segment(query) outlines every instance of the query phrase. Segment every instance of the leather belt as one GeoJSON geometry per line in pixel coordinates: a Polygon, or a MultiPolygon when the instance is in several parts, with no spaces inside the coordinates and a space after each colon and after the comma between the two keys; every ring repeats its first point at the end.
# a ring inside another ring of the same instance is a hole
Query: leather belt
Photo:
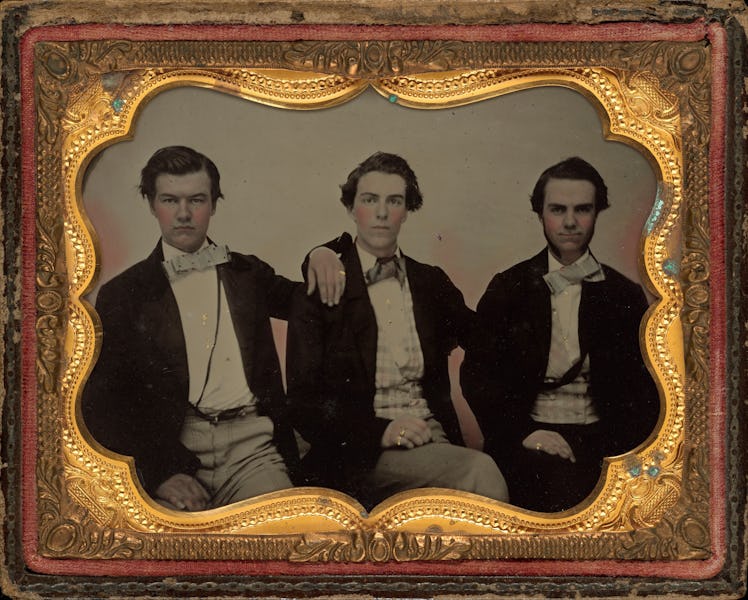
{"type": "Polygon", "coordinates": [[[193,405],[191,408],[196,416],[207,421],[213,425],[216,425],[220,422],[227,421],[244,416],[249,413],[251,406],[246,406],[236,407],[224,410],[214,414],[210,415],[201,411],[193,405]]]}

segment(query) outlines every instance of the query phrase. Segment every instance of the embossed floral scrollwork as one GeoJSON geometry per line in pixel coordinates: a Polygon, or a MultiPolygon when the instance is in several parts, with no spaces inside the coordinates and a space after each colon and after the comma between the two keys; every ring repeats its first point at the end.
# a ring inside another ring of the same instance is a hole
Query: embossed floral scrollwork
{"type": "Polygon", "coordinates": [[[441,536],[419,535],[401,532],[375,532],[366,530],[361,532],[339,535],[322,535],[306,536],[295,546],[289,559],[293,561],[306,562],[328,562],[332,561],[359,562],[368,561],[372,562],[457,559],[464,558],[472,546],[465,538],[451,538],[445,539],[441,536]]]}
{"type": "Polygon", "coordinates": [[[679,513],[677,518],[662,520],[654,527],[646,529],[640,529],[622,538],[618,552],[620,557],[630,559],[655,560],[700,559],[708,558],[711,553],[708,528],[703,522],[690,515],[679,513]]]}
{"type": "Polygon", "coordinates": [[[126,41],[85,41],[66,43],[44,43],[37,46],[36,60],[38,103],[38,131],[50,145],[54,144],[59,134],[60,123],[63,119],[77,121],[81,119],[80,111],[88,106],[89,101],[101,85],[100,75],[105,72],[115,70],[121,57],[130,50],[131,43],[126,41]]]}
{"type": "MultiPolygon", "coordinates": [[[[686,364],[690,376],[689,385],[690,397],[695,400],[691,405],[691,411],[704,411],[705,391],[708,387],[709,361],[709,331],[710,327],[709,306],[709,279],[710,275],[709,258],[709,217],[706,200],[708,187],[708,181],[704,172],[699,169],[686,169],[686,185],[689,196],[695,200],[687,203],[684,219],[689,233],[685,240],[685,245],[681,266],[681,277],[684,293],[684,309],[682,315],[686,345],[689,351],[686,355],[686,364]],[[694,201],[700,197],[702,202],[694,201]]],[[[696,165],[706,160],[705,146],[690,143],[685,146],[685,165],[696,165]]],[[[700,435],[693,441],[697,443],[704,438],[700,435]]],[[[690,419],[692,428],[695,420],[701,419],[690,419]]]]}
{"type": "Polygon", "coordinates": [[[679,132],[676,128],[680,126],[680,119],[679,102],[677,96],[667,90],[661,88],[659,78],[649,71],[639,71],[626,78],[626,84],[630,95],[629,100],[629,105],[634,113],[641,118],[652,120],[671,132],[677,141],[679,138],[679,132]]]}
{"type": "Polygon", "coordinates": [[[38,467],[39,497],[39,535],[40,545],[44,554],[50,556],[76,556],[94,558],[135,558],[143,548],[143,540],[131,531],[117,527],[117,523],[110,523],[108,527],[101,527],[101,522],[93,517],[92,513],[79,501],[79,495],[74,492],[80,488],[81,481],[64,477],[62,467],[52,464],[38,467]]]}
{"type": "Polygon", "coordinates": [[[702,461],[695,458],[692,450],[684,449],[684,478],[682,482],[676,482],[670,474],[642,480],[644,486],[641,490],[643,500],[641,507],[632,512],[632,519],[636,520],[641,514],[648,518],[633,532],[622,538],[620,555],[628,558],[647,559],[707,558],[711,552],[711,540],[707,518],[708,514],[708,499],[703,495],[705,491],[702,482],[706,480],[705,473],[698,473],[702,461]],[[647,486],[654,488],[648,491],[647,486]]]}
{"type": "Polygon", "coordinates": [[[61,366],[60,329],[62,319],[58,316],[53,314],[40,317],[37,322],[38,366],[41,376],[38,382],[39,389],[51,394],[55,392],[61,366]]]}
{"type": "Polygon", "coordinates": [[[632,505],[628,516],[633,526],[637,528],[651,527],[657,524],[663,517],[676,503],[680,495],[681,479],[672,473],[668,473],[659,477],[647,478],[638,486],[633,486],[632,496],[636,496],[637,502],[632,505]]]}
{"type": "Polygon", "coordinates": [[[389,77],[416,71],[447,70],[454,67],[458,59],[462,45],[456,42],[433,41],[348,41],[346,42],[297,42],[283,55],[288,62],[301,67],[323,72],[331,72],[352,77],[389,77]]]}
{"type": "MultiPolygon", "coordinates": [[[[435,73],[455,69],[489,69],[507,78],[506,91],[522,67],[545,78],[558,63],[572,66],[554,71],[557,79],[583,81],[604,104],[608,89],[624,90],[630,102],[615,106],[627,119],[648,124],[677,138],[683,127],[693,141],[709,135],[701,126],[708,118],[705,89],[708,49],[692,45],[626,44],[614,57],[608,50],[616,44],[513,44],[443,41],[369,41],[333,42],[151,42],[147,44],[119,41],[39,44],[36,49],[39,198],[37,208],[37,325],[41,436],[37,507],[40,518],[40,545],[49,555],[98,558],[197,557],[250,545],[253,557],[310,562],[370,562],[512,557],[579,558],[678,558],[706,556],[710,541],[709,525],[698,517],[708,499],[705,444],[700,444],[677,457],[688,466],[672,463],[655,476],[643,476],[632,484],[624,474],[611,481],[615,494],[628,485],[629,497],[617,496],[607,504],[589,508],[593,524],[576,536],[579,519],[530,518],[504,506],[490,510],[450,496],[431,503],[430,524],[450,522],[446,505],[470,526],[495,529],[487,536],[453,535],[425,527],[429,534],[407,532],[404,520],[387,529],[358,518],[360,508],[341,498],[333,511],[318,500],[283,504],[263,514],[264,526],[282,529],[287,522],[294,531],[278,550],[253,534],[255,523],[237,511],[216,522],[205,516],[211,535],[198,536],[179,520],[168,521],[169,532],[156,534],[165,518],[145,503],[119,465],[108,462],[108,481],[101,481],[102,464],[95,452],[81,441],[73,423],[75,383],[84,377],[86,365],[71,368],[69,399],[55,396],[64,360],[91,353],[94,326],[89,323],[71,343],[79,346],[63,355],[61,342],[73,319],[63,310],[82,286],[68,285],[65,267],[72,265],[82,282],[85,269],[94,270],[93,252],[72,259],[63,255],[85,241],[85,226],[70,227],[62,207],[75,207],[75,177],[94,151],[129,134],[140,102],[173,85],[205,85],[257,100],[253,77],[266,77],[294,89],[300,76],[284,78],[268,69],[314,70],[312,78],[332,80],[303,91],[284,106],[331,95],[331,90],[381,85],[385,78],[425,73],[451,85],[461,101],[483,94],[485,76],[435,73]],[[301,534],[299,528],[310,515],[348,529],[328,534],[301,534]],[[128,494],[129,509],[122,508],[121,493],[128,494]],[[510,57],[512,69],[496,57],[510,57]],[[534,526],[552,533],[536,536],[534,526]],[[224,533],[227,543],[210,536],[224,533]],[[65,452],[78,459],[74,468],[65,452]],[[608,72],[616,74],[605,88],[608,72]],[[519,525],[534,532],[524,536],[519,525]]],[[[708,222],[704,211],[692,211],[683,228],[687,249],[681,271],[686,305],[683,317],[688,349],[708,339],[708,222]]],[[[693,440],[702,442],[708,354],[691,357],[688,396],[693,440]]],[[[705,205],[704,168],[688,172],[688,202],[705,205]]],[[[703,165],[703,149],[687,149],[689,165],[703,165]]],[[[661,228],[673,212],[667,207],[656,227],[661,228]]],[[[437,108],[444,98],[426,89],[437,108]]],[[[233,558],[225,553],[211,558],[233,558]]]]}
{"type": "Polygon", "coordinates": [[[40,537],[44,548],[49,556],[62,556],[73,555],[83,557],[113,559],[134,558],[143,548],[143,541],[126,531],[108,528],[103,528],[94,522],[87,520],[79,522],[69,519],[53,525],[47,530],[41,530],[40,537]]]}
{"type": "Polygon", "coordinates": [[[629,51],[623,49],[616,51],[616,57],[624,62],[630,71],[654,70],[661,87],[680,100],[681,104],[680,109],[684,130],[692,135],[695,143],[705,144],[709,135],[709,106],[710,94],[708,76],[708,51],[706,45],[674,44],[670,42],[649,42],[629,51]]]}

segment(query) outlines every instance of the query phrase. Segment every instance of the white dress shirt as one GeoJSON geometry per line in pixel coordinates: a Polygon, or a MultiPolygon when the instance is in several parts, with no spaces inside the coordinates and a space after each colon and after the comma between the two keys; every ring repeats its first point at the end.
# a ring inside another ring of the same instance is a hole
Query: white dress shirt
{"type": "MultiPolygon", "coordinates": [[[[546,376],[546,381],[559,380],[574,365],[580,360],[579,321],[579,312],[582,290],[582,283],[570,283],[559,294],[551,294],[552,323],[551,330],[551,341],[546,376]]],[[[580,372],[575,379],[566,385],[539,393],[530,416],[536,421],[560,424],[589,424],[599,420],[592,399],[588,393],[589,381],[589,357],[586,356],[580,372]]],[[[561,269],[565,266],[557,260],[548,250],[549,272],[561,269]]],[[[577,261],[585,259],[589,254],[588,249],[577,261]]]]}
{"type": "MultiPolygon", "coordinates": [[[[253,405],[256,399],[250,390],[246,379],[239,347],[227,300],[215,266],[200,271],[190,271],[170,283],[179,308],[186,346],[189,374],[189,402],[208,415],[236,407],[253,405]]],[[[163,257],[167,260],[184,253],[162,241],[163,257]]],[[[208,245],[207,239],[203,247],[208,245]]]]}

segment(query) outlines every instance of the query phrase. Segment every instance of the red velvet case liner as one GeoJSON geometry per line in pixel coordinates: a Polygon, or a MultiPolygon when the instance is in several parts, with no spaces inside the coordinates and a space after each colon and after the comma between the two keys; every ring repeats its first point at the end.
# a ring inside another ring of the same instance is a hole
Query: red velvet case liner
{"type": "Polygon", "coordinates": [[[689,24],[522,25],[492,26],[358,26],[316,25],[280,26],[203,26],[195,25],[128,26],[102,24],[40,27],[29,30],[21,40],[22,154],[22,502],[24,558],[30,569],[44,573],[66,575],[123,575],[156,576],[179,575],[270,575],[303,576],[329,574],[346,575],[511,575],[524,576],[583,575],[704,579],[717,575],[725,558],[725,419],[711,418],[709,422],[711,491],[710,504],[712,558],[701,561],[602,561],[512,560],[413,562],[377,564],[329,563],[290,563],[282,561],[177,561],[50,559],[38,555],[38,527],[35,480],[37,439],[35,306],[36,218],[35,109],[33,67],[36,42],[108,39],[145,40],[393,40],[524,41],[528,42],[555,41],[658,41],[693,42],[708,39],[712,52],[712,116],[709,158],[710,272],[710,416],[717,417],[725,415],[725,387],[724,382],[726,323],[724,252],[724,214],[722,200],[724,191],[725,111],[727,79],[726,31],[720,26],[699,20],[689,24]]]}

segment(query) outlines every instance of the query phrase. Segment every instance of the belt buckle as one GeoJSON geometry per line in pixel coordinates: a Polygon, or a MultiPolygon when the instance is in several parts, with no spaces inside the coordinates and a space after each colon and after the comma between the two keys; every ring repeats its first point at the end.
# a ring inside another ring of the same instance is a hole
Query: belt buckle
{"type": "Polygon", "coordinates": [[[214,426],[217,426],[220,422],[232,420],[239,417],[245,416],[249,412],[250,406],[244,406],[224,410],[217,413],[209,419],[209,423],[214,426]]]}

